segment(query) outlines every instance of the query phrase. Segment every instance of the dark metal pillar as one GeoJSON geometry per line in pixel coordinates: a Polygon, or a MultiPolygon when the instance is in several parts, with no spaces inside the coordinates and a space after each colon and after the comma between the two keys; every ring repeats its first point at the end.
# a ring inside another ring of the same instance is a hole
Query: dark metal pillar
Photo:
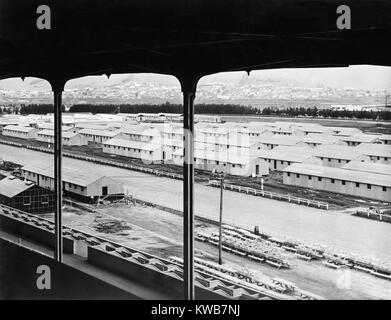
{"type": "Polygon", "coordinates": [[[194,281],[194,198],[194,169],[193,165],[194,159],[194,103],[197,81],[192,78],[185,78],[181,83],[184,101],[184,154],[183,177],[184,177],[183,190],[184,197],[183,202],[183,241],[184,247],[183,251],[184,269],[184,292],[186,300],[195,300],[194,281]]]}
{"type": "Polygon", "coordinates": [[[62,95],[64,84],[56,84],[52,84],[52,88],[54,95],[54,176],[55,198],[55,253],[54,258],[59,262],[63,262],[63,241],[62,218],[62,95]]]}

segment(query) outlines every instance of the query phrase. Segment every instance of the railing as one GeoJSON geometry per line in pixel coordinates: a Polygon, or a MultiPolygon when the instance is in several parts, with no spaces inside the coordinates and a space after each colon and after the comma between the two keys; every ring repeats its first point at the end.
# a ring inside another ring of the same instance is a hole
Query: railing
{"type": "MultiPolygon", "coordinates": [[[[81,252],[75,253],[75,241],[82,242],[89,248],[82,256],[86,258],[88,262],[98,266],[102,266],[113,272],[117,272],[125,276],[135,277],[135,273],[141,271],[143,275],[147,275],[145,279],[161,279],[162,283],[166,286],[173,283],[173,278],[183,282],[183,266],[179,264],[140,250],[123,245],[77,229],[72,227],[63,226],[63,237],[66,239],[70,249],[68,253],[81,255],[81,252]],[[130,263],[124,268],[124,262],[130,263]]],[[[216,276],[198,270],[195,275],[196,285],[196,290],[201,294],[205,291],[216,294],[215,298],[221,298],[220,288],[227,293],[222,296],[237,299],[245,299],[249,297],[260,299],[267,297],[275,299],[289,299],[289,295],[276,293],[275,291],[259,286],[260,287],[249,286],[247,282],[240,283],[236,283],[225,277],[222,278],[223,274],[216,276]],[[202,283],[207,283],[207,286],[203,286],[202,283]],[[218,279],[220,282],[216,283],[218,279]]],[[[42,243],[41,231],[46,231],[49,235],[53,234],[54,224],[52,220],[28,213],[0,204],[0,218],[4,217],[17,222],[28,225],[35,229],[35,233],[37,241],[42,243]]],[[[23,235],[23,231],[17,231],[16,236],[23,235]]],[[[174,281],[174,288],[181,284],[174,281]]],[[[13,224],[3,224],[5,227],[13,224]]],[[[159,285],[159,281],[155,283],[155,285],[159,285]]]]}
{"type": "Polygon", "coordinates": [[[391,223],[391,215],[383,214],[374,212],[362,211],[356,211],[355,215],[361,217],[369,219],[376,220],[382,222],[391,223]]]}
{"type": "MultiPolygon", "coordinates": [[[[297,204],[301,205],[305,205],[322,209],[328,210],[329,205],[327,203],[298,197],[287,194],[281,194],[273,192],[256,189],[248,187],[241,186],[223,183],[223,188],[229,190],[249,194],[256,196],[259,196],[268,198],[282,201],[286,201],[297,204]]],[[[220,187],[220,182],[216,180],[209,181],[209,185],[216,187],[220,187]]]]}

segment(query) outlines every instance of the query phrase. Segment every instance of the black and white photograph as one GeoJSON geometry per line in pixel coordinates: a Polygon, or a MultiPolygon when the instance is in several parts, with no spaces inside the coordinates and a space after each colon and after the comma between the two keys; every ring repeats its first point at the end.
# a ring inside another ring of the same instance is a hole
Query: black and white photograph
{"type": "Polygon", "coordinates": [[[153,300],[143,311],[146,319],[187,318],[244,318],[251,308],[261,308],[265,300],[391,300],[391,0],[0,0],[0,300],[153,300]]]}

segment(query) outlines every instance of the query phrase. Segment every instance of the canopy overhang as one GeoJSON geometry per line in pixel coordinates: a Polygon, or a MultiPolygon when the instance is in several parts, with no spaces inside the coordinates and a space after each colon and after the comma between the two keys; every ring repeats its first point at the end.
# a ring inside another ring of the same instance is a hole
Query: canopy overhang
{"type": "Polygon", "coordinates": [[[80,76],[122,73],[154,73],[169,74],[178,77],[185,75],[201,76],[219,72],[242,70],[249,71],[258,69],[345,66],[357,64],[365,64],[391,66],[391,53],[386,47],[391,38],[391,0],[273,0],[164,0],[72,0],[62,1],[48,0],[43,3],[51,8],[51,30],[39,30],[36,26],[38,6],[43,4],[42,0],[0,0],[0,78],[33,76],[49,80],[59,78],[68,80],[80,76]],[[348,5],[351,10],[351,30],[339,30],[335,24],[339,15],[336,11],[339,5],[348,5]]]}

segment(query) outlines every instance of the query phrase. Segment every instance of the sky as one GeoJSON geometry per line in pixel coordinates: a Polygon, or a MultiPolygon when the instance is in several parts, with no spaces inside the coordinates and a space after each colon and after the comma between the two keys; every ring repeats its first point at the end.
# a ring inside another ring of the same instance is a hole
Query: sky
{"type": "MultiPolygon", "coordinates": [[[[386,90],[391,91],[391,67],[361,65],[341,68],[276,69],[270,70],[252,71],[249,77],[245,72],[239,72],[219,73],[205,77],[200,80],[200,84],[217,82],[235,85],[239,83],[244,79],[249,83],[267,80],[289,81],[307,87],[311,87],[322,85],[338,88],[349,88],[371,90],[386,90]]],[[[178,82],[174,77],[154,74],[124,74],[122,75],[112,75],[108,80],[106,76],[97,76],[80,78],[68,82],[66,88],[104,87],[133,81],[173,86],[179,86],[178,82]]],[[[13,90],[45,89],[49,87],[48,83],[39,79],[27,78],[24,82],[17,78],[0,80],[0,89],[13,90]]]]}

